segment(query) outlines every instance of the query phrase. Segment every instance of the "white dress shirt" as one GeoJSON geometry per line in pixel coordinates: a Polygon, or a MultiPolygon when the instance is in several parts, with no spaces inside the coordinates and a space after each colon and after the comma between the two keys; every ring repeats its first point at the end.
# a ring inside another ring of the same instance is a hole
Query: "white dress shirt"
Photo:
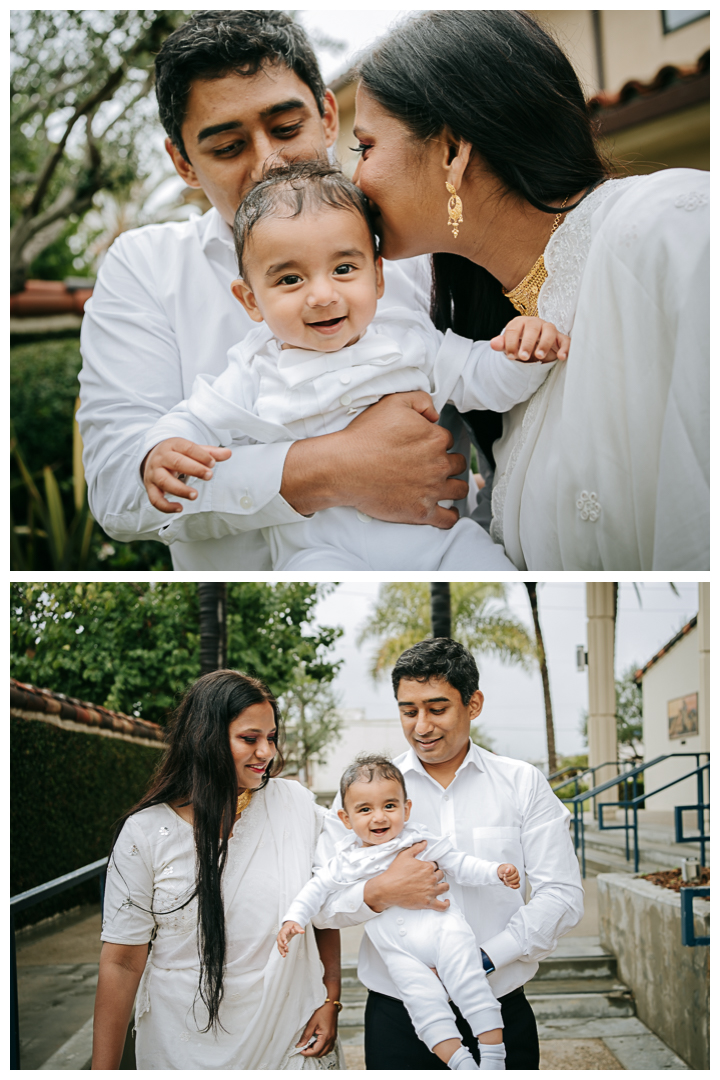
{"type": "MultiPolygon", "coordinates": [[[[429,775],[412,749],[394,761],[404,774],[414,820],[425,825],[433,834],[449,836],[455,848],[482,859],[513,863],[521,873],[519,890],[489,886],[467,887],[449,881],[450,893],[473,930],[479,946],[488,954],[496,969],[488,978],[497,998],[525,984],[537,973],[539,961],[553,952],[560,937],[578,923],[583,913],[583,892],[579,869],[568,826],[570,815],[537,768],[524,761],[495,755],[471,743],[466,757],[447,790],[429,775]],[[525,903],[526,883],[531,889],[529,902],[525,903]]],[[[363,902],[364,881],[332,896],[315,925],[352,925],[376,916],[363,902]]],[[[365,934],[358,958],[358,976],[369,989],[394,997],[400,997],[377,950],[365,934]]],[[[342,825],[329,815],[319,843],[318,854],[324,861],[330,858],[342,825]]]]}
{"type": "MultiPolygon", "coordinates": [[[[86,306],[81,335],[83,361],[78,419],[84,446],[83,461],[92,513],[103,529],[117,540],[156,539],[158,530],[169,518],[150,505],[139,471],[147,432],[158,419],[190,394],[195,377],[202,372],[218,376],[226,367],[228,350],[256,326],[229,290],[238,273],[231,229],[214,209],[187,222],[152,225],[123,233],[111,247],[100,270],[92,298],[86,306]]],[[[191,543],[176,543],[171,547],[175,570],[270,569],[269,549],[259,529],[266,526],[304,520],[279,494],[285,457],[292,442],[240,447],[213,479],[213,506],[245,518],[248,533],[213,537],[213,514],[203,515],[208,535],[191,543]]],[[[386,266],[386,291],[379,308],[396,305],[427,311],[429,288],[428,260],[420,258],[386,266]]]]}

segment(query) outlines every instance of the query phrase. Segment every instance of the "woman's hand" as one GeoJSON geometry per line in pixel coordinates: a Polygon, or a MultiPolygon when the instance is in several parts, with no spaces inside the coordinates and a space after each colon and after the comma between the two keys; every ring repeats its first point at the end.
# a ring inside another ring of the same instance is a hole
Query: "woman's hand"
{"type": "Polygon", "coordinates": [[[212,468],[217,461],[227,460],[232,453],[229,448],[202,446],[182,438],[172,438],[160,441],[146,456],[141,467],[141,473],[151,504],[164,513],[174,513],[183,510],[179,503],[170,503],[164,494],[169,493],[193,501],[197,496],[197,490],[184,483],[186,476],[194,476],[207,481],[213,477],[212,468]]]}
{"type": "Polygon", "coordinates": [[[569,352],[570,340],[569,336],[558,332],[553,324],[537,317],[519,316],[509,322],[502,334],[495,336],[490,342],[491,348],[496,351],[504,351],[509,359],[517,359],[524,362],[541,362],[548,363],[556,359],[566,360],[569,352]]]}
{"type": "Polygon", "coordinates": [[[317,1037],[313,1045],[302,1051],[300,1056],[309,1057],[323,1057],[334,1048],[337,1036],[338,1010],[336,1005],[331,1002],[327,1002],[313,1013],[296,1047],[305,1045],[313,1035],[317,1037]]]}
{"type": "Polygon", "coordinates": [[[373,911],[380,912],[391,906],[420,909],[446,910],[450,900],[439,900],[438,896],[449,889],[449,885],[443,879],[443,872],[438,869],[436,863],[415,858],[427,845],[427,841],[420,841],[397,855],[387,870],[367,882],[364,889],[364,901],[373,911]]]}

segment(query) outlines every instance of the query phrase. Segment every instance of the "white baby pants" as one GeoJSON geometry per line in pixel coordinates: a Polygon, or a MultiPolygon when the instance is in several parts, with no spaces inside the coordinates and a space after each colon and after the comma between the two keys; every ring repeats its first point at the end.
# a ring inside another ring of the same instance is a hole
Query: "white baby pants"
{"type": "Polygon", "coordinates": [[[453,1012],[448,1002],[448,995],[468,1022],[474,1036],[503,1026],[501,1008],[488,983],[474,935],[458,907],[453,904],[444,912],[429,910],[410,910],[392,906],[364,925],[366,932],[382,957],[405,1005],[418,1035],[431,1050],[441,1041],[460,1037],[453,1012]],[[431,967],[437,970],[439,978],[431,971],[431,967]]]}
{"type": "Polygon", "coordinates": [[[347,507],[337,507],[320,511],[303,522],[268,527],[262,531],[270,545],[273,570],[426,570],[516,570],[499,545],[494,544],[485,530],[470,518],[462,518],[448,531],[429,526],[400,524],[376,520],[347,507]]]}

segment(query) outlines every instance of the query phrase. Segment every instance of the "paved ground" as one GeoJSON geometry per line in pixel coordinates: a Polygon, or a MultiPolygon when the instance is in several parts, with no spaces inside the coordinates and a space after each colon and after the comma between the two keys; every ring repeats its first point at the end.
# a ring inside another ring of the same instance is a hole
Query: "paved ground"
{"type": "MultiPolygon", "coordinates": [[[[91,1024],[100,948],[100,916],[98,906],[87,906],[18,935],[17,948],[20,1009],[21,1059],[22,1069],[78,1070],[88,1068],[91,1046],[91,1024]]],[[[565,1016],[539,1022],[541,1070],[617,1070],[684,1069],[688,1068],[635,1017],[577,1018],[565,1016]]],[[[596,878],[585,880],[585,914],[581,923],[562,940],[558,951],[591,953],[598,934],[596,878]]],[[[344,1029],[342,1035],[348,1069],[364,1070],[362,1019],[361,1012],[353,1027],[344,1029]]],[[[343,963],[356,959],[363,928],[357,927],[341,931],[343,963]]],[[[131,1058],[120,1067],[134,1068],[131,1058]]]]}
{"type": "MultiPolygon", "coordinates": [[[[21,1064],[23,1069],[38,1069],[76,1033],[92,1017],[100,950],[100,905],[83,907],[52,920],[47,920],[41,927],[20,931],[17,937],[18,993],[19,999],[21,1064]]],[[[83,1068],[87,1062],[75,1060],[64,1068],[83,1068]]]]}

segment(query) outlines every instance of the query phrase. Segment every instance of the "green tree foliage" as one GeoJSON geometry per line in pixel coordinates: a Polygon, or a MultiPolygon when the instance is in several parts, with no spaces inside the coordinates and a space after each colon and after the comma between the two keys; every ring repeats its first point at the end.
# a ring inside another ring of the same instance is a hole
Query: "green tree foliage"
{"type": "MultiPolygon", "coordinates": [[[[181,692],[199,675],[199,609],[196,583],[161,584],[137,583],[47,583],[11,584],[11,673],[15,678],[163,724],[181,692]]],[[[341,629],[310,626],[316,604],[325,587],[306,583],[268,584],[260,582],[228,583],[228,664],[263,678],[277,695],[292,684],[297,666],[303,663],[310,679],[330,680],[340,665],[329,656],[341,629]]]]}
{"type": "MultiPolygon", "coordinates": [[[[535,658],[535,647],[524,626],[511,616],[505,604],[506,587],[501,583],[480,582],[474,583],[452,582],[451,587],[452,621],[452,636],[474,653],[489,653],[508,663],[529,669],[535,658]]],[[[361,630],[358,642],[376,639],[379,643],[372,662],[371,673],[376,680],[385,671],[391,668],[404,650],[421,640],[431,637],[430,587],[428,583],[414,582],[393,582],[382,585],[373,612],[361,630]]]]}
{"type": "MultiPolygon", "coordinates": [[[[643,727],[642,684],[635,682],[635,675],[639,665],[632,664],[615,680],[616,694],[616,725],[618,746],[627,746],[631,748],[635,757],[642,757],[641,750],[643,727]]],[[[581,715],[580,732],[586,744],[588,739],[588,713],[584,710],[581,715]]]]}
{"type": "MultiPolygon", "coordinates": [[[[46,249],[69,236],[100,190],[119,192],[131,186],[148,166],[147,128],[156,122],[155,106],[149,95],[152,87],[154,57],[166,36],[187,16],[183,11],[20,10],[11,13],[11,292],[22,289],[29,265],[46,249]]],[[[52,256],[58,273],[63,274],[68,264],[57,249],[52,256]]]]}
{"type": "Polygon", "coordinates": [[[338,711],[338,699],[330,683],[311,677],[305,664],[300,664],[293,673],[292,682],[281,697],[281,707],[284,719],[286,771],[293,775],[297,774],[302,782],[312,787],[312,764],[326,764],[328,747],[339,740],[344,721],[338,711]]]}

